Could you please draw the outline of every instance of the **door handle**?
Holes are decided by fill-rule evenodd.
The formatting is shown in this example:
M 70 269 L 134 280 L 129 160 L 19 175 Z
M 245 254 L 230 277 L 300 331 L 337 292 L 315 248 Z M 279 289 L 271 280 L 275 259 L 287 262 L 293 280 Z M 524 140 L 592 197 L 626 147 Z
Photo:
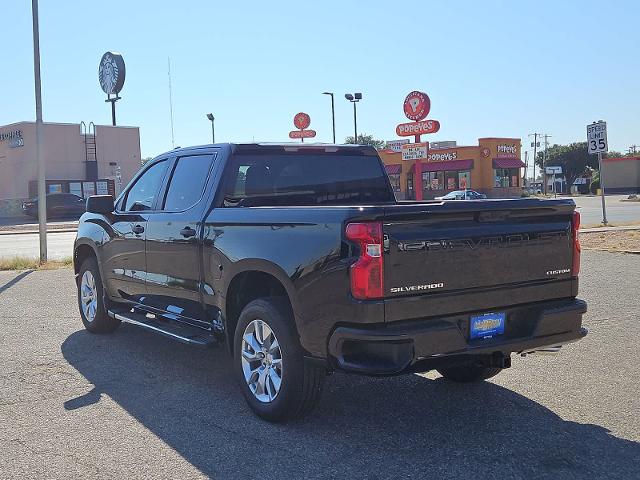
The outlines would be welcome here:
M 140 225 L 134 225 L 136 226 L 132 227 L 132 232 L 135 234 L 142 234 L 144 231 L 144 227 Z
M 196 235 L 196 230 L 190 227 L 184 227 L 180 232 L 180 233 L 183 237 L 188 238 L 192 237 Z

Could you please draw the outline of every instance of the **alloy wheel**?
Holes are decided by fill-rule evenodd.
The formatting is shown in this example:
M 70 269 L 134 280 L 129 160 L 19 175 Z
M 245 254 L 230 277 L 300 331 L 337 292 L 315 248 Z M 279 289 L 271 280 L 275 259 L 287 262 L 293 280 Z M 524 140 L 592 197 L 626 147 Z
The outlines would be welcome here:
M 94 276 L 91 271 L 87 270 L 84 273 L 81 279 L 80 292 L 82 310 L 87 321 L 92 323 L 95 318 L 97 310 L 97 294 Z
M 266 322 L 260 319 L 255 319 L 246 326 L 243 336 L 241 347 L 241 361 L 245 380 L 250 390 L 258 401 L 265 403 L 271 403 L 279 393 L 282 381 L 283 368 L 282 355 L 279 343 L 273 331 Z

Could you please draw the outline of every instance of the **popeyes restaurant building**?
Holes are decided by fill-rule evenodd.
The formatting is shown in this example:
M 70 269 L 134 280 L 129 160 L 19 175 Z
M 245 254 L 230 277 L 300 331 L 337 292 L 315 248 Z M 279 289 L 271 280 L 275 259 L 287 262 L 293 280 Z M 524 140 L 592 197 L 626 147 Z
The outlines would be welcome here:
M 516 198 L 521 196 L 523 188 L 524 163 L 521 159 L 521 138 L 480 138 L 475 146 L 447 146 L 447 148 L 430 148 L 427 160 L 422 159 L 422 186 L 424 199 L 432 199 L 437 196 L 441 196 L 455 190 L 472 189 L 485 194 L 490 198 Z M 397 197 L 401 199 L 415 199 L 414 182 L 417 161 L 403 161 L 400 149 L 384 149 L 379 151 Z

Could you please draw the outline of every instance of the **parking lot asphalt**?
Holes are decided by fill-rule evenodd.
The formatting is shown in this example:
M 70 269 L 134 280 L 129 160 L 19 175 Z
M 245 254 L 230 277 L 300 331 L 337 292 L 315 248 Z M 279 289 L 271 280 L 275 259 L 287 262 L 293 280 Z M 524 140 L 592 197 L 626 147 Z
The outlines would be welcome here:
M 252 416 L 230 374 L 230 363 L 224 348 L 200 351 L 125 324 L 112 335 L 92 335 L 83 330 L 77 311 L 72 270 L 0 273 L 0 478 L 303 478 L 486 478 L 621 479 L 640 478 L 640 363 L 637 356 L 640 334 L 638 286 L 640 256 L 594 252 L 583 252 L 581 296 L 590 303 L 585 322 L 591 333 L 581 342 L 564 347 L 558 356 L 514 358 L 513 367 L 487 382 L 467 386 L 446 382 L 436 373 L 379 379 L 338 374 L 328 377 L 320 405 L 308 419 L 276 426 Z

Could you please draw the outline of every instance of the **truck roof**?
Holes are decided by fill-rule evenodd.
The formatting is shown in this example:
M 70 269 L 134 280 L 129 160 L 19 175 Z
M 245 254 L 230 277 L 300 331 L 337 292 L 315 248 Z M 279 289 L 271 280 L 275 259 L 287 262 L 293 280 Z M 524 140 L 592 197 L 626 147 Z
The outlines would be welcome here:
M 341 144 L 324 143 L 320 142 L 314 143 L 288 142 L 259 142 L 237 143 L 224 142 L 224 143 L 207 144 L 187 147 L 177 147 L 170 152 L 177 152 L 190 150 L 206 149 L 214 147 L 230 147 L 234 152 L 251 151 L 258 151 L 262 150 L 269 151 L 286 151 L 317 150 L 321 149 L 328 153 L 342 151 L 348 151 L 352 153 L 358 152 L 369 155 L 376 155 L 377 151 L 372 147 L 367 145 Z

